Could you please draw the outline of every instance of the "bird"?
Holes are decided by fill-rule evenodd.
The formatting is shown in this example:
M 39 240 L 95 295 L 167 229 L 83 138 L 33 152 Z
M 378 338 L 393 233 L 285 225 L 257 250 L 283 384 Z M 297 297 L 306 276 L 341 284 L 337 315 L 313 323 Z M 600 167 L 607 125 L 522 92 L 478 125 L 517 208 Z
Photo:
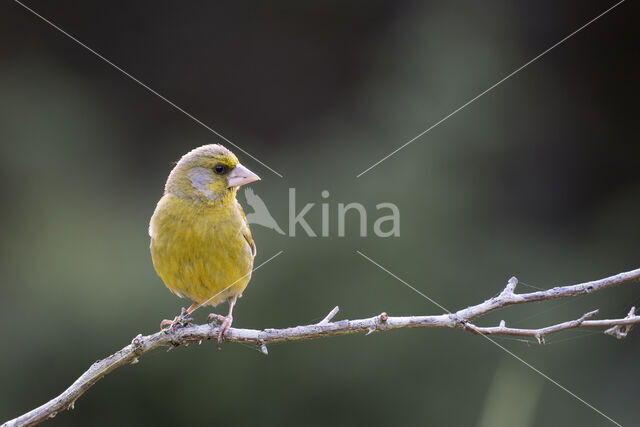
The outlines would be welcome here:
M 246 215 L 249 224 L 257 224 L 276 231 L 283 236 L 285 233 L 279 226 L 269 211 L 263 200 L 257 195 L 254 192 L 251 188 L 246 188 L 244 192 L 245 197 L 247 204 L 254 210 Z
M 231 151 L 219 144 L 210 144 L 193 149 L 182 157 L 171 171 L 166 182 L 163 195 L 157 204 L 149 224 L 150 248 L 153 266 L 167 288 L 179 297 L 186 297 L 193 301 L 192 305 L 172 320 L 162 320 L 160 329 L 171 331 L 178 325 L 189 321 L 189 315 L 200 306 L 215 306 L 227 300 L 229 307 L 227 316 L 210 313 L 208 320 L 216 319 L 221 322 L 217 338 L 219 347 L 233 320 L 233 308 L 250 281 L 256 249 L 244 211 L 235 197 L 240 186 L 259 180 L 259 176 L 243 166 Z

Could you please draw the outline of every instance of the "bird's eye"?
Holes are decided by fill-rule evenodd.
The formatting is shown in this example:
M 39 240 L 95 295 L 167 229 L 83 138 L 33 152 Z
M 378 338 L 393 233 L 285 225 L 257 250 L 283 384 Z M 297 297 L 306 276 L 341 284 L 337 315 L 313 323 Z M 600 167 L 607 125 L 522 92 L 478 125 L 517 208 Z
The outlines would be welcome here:
M 227 171 L 227 167 L 225 165 L 221 164 L 217 164 L 214 168 L 214 172 L 219 175 L 223 174 Z

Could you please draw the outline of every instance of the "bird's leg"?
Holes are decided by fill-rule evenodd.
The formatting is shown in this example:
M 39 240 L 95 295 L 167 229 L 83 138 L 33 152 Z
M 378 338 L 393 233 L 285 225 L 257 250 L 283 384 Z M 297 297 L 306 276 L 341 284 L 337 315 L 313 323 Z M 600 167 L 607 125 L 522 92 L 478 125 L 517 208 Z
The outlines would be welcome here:
M 221 327 L 219 333 L 218 339 L 218 343 L 220 343 L 223 337 L 231 326 L 233 319 L 232 312 L 235 304 L 237 300 L 236 296 L 228 298 L 229 310 L 228 315 L 224 319 Z
M 220 349 L 220 345 L 222 341 L 224 336 L 231 326 L 233 319 L 232 312 L 238 296 L 228 298 L 229 307 L 229 311 L 227 316 L 223 316 L 213 313 L 209 314 L 208 321 L 217 320 L 222 322 L 222 323 L 219 329 L 218 338 L 218 349 Z
M 186 310 L 186 314 L 187 316 L 189 315 L 199 307 L 199 303 L 195 302 Z M 184 311 L 183 313 L 180 314 L 184 314 Z
M 182 306 L 181 314 L 175 317 L 172 321 L 167 319 L 162 320 L 160 325 L 160 329 L 162 329 L 169 324 L 169 328 L 164 329 L 167 331 L 172 331 L 179 323 L 182 327 L 187 325 L 193 320 L 189 316 L 195 309 L 199 307 L 199 303 L 195 302 L 187 309 Z

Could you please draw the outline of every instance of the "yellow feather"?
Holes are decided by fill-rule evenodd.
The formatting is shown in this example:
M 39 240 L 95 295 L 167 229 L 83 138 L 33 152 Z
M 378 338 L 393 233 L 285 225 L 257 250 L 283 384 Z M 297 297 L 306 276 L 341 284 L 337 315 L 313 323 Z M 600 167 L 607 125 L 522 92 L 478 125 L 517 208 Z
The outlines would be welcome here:
M 227 160 L 232 163 L 235 156 L 220 146 L 206 146 L 196 150 L 207 147 L 219 147 L 211 154 L 211 148 L 203 154 L 192 152 L 184 156 L 172 172 L 166 186 L 168 190 L 158 203 L 150 222 L 151 252 L 154 267 L 168 288 L 177 295 L 187 297 L 201 305 L 215 305 L 232 297 L 241 296 L 251 277 L 255 248 L 243 210 L 235 198 L 237 188 L 228 188 L 218 180 L 224 178 L 211 173 L 211 182 L 202 185 L 203 177 L 208 178 L 208 171 L 221 157 L 216 157 L 217 151 L 223 150 Z M 195 179 L 188 180 L 189 172 L 194 168 L 205 169 Z M 187 188 L 192 182 L 196 183 L 196 188 Z M 238 159 L 229 167 L 235 167 Z M 174 186 L 177 190 L 169 191 Z

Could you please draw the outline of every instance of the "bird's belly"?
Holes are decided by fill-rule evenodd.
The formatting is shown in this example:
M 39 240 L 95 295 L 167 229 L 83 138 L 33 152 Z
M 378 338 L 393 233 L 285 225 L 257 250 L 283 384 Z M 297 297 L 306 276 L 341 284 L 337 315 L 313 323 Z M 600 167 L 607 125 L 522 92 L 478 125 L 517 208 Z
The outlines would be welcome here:
M 207 214 L 200 212 L 177 216 L 169 213 L 156 212 L 152 224 L 154 231 L 151 243 L 151 250 L 154 266 L 168 288 L 173 292 L 181 296 L 185 296 L 202 305 L 215 305 L 233 296 L 240 295 L 247 285 L 250 279 L 253 261 L 251 250 L 233 216 L 226 217 L 221 213 Z

